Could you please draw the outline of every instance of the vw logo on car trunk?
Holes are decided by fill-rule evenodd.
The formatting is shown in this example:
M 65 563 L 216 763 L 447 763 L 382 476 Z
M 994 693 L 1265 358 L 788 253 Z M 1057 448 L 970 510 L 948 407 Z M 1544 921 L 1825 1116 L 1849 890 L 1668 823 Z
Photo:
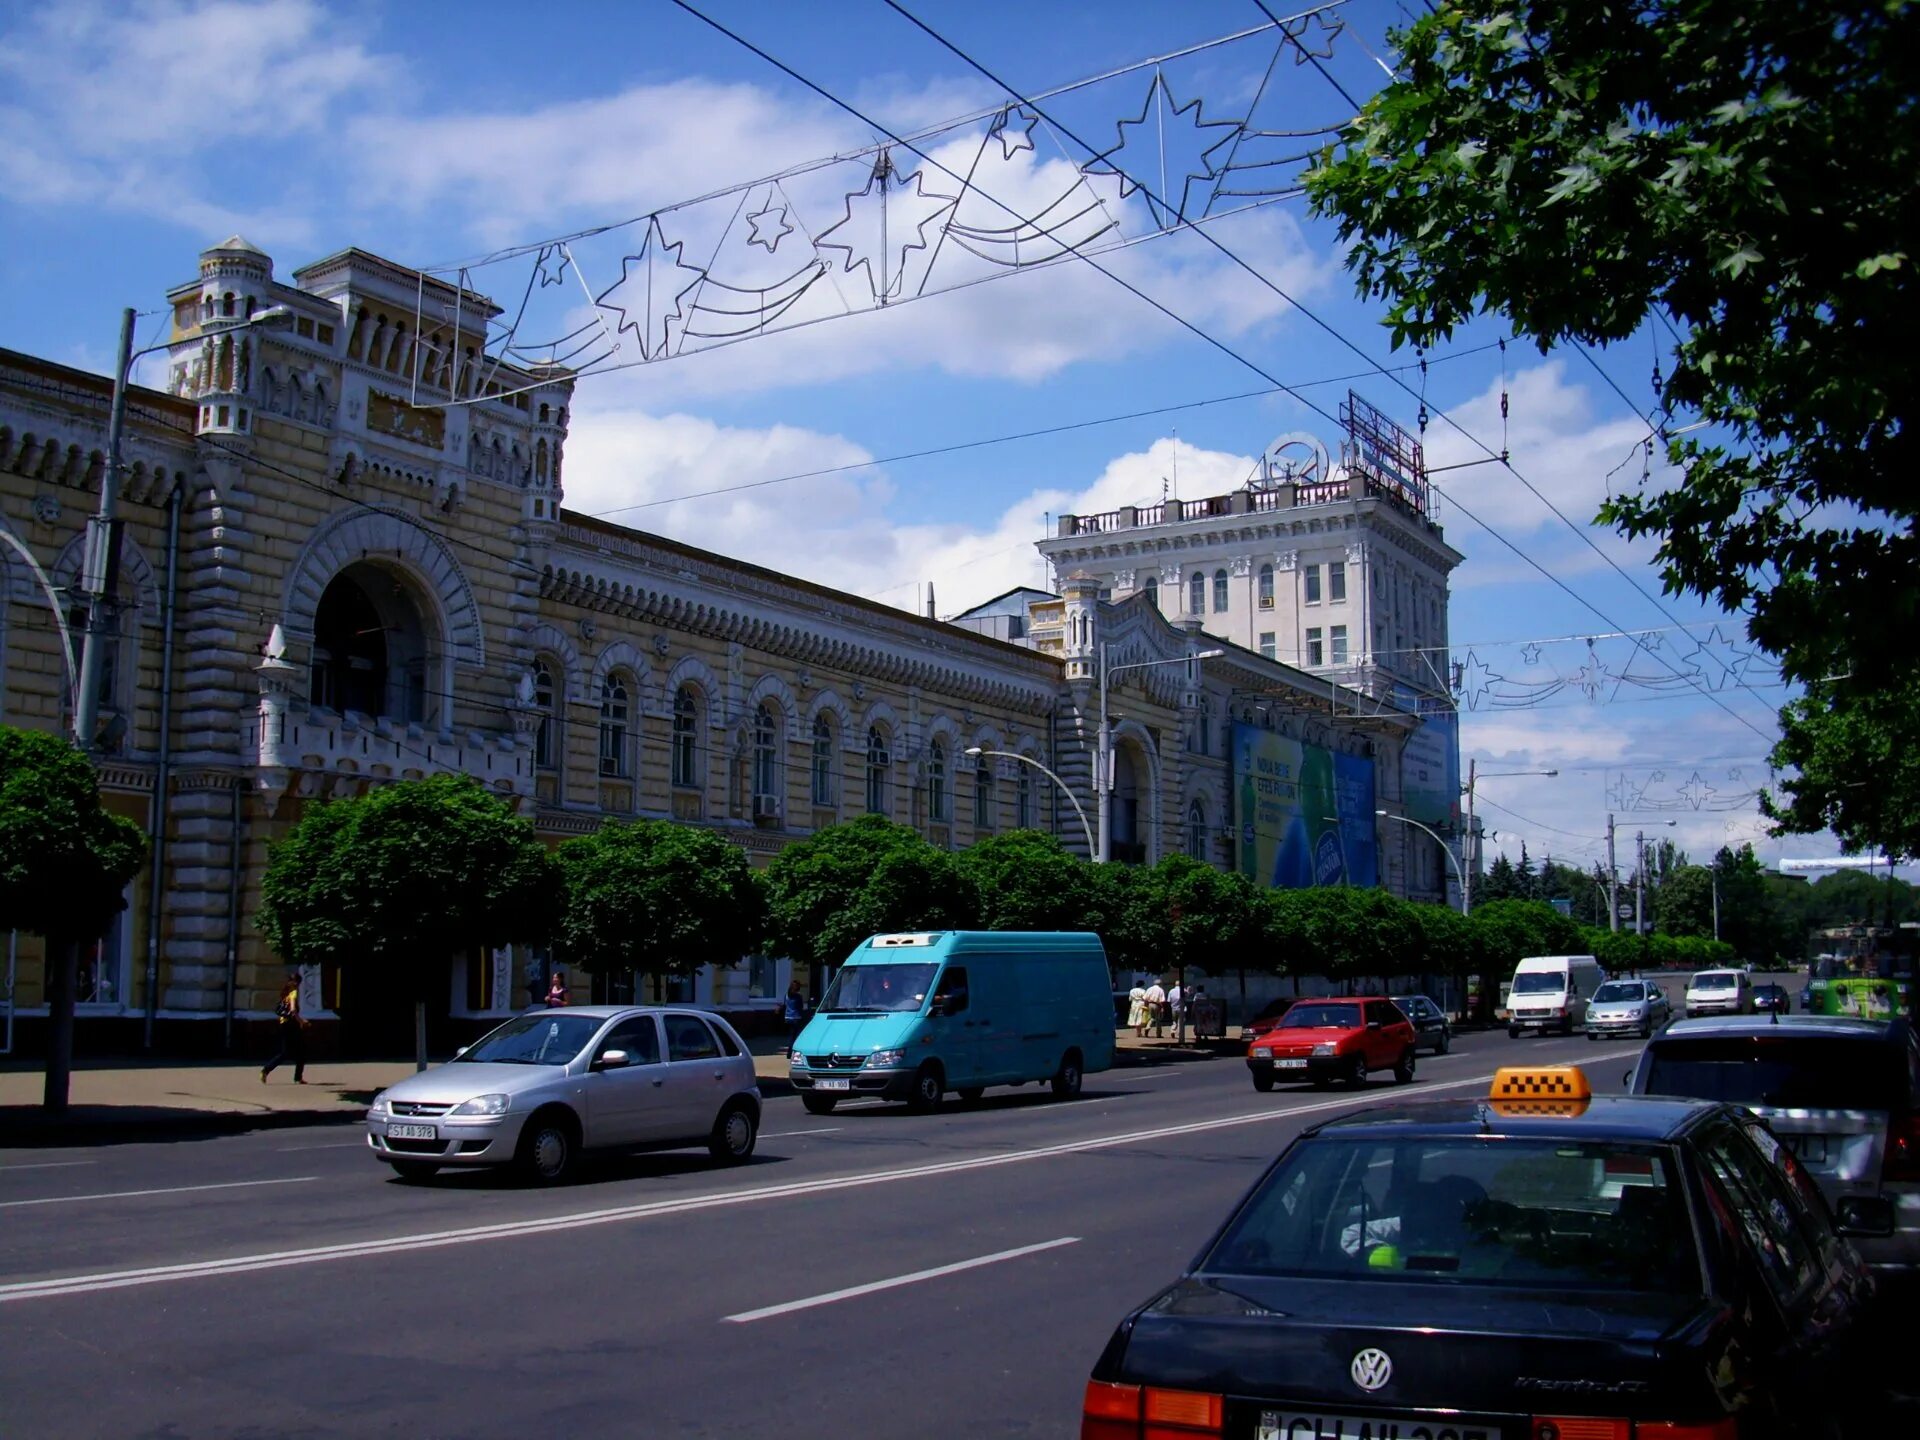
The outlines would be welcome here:
M 1356 1385 L 1369 1392 L 1377 1391 L 1388 1383 L 1392 1375 L 1392 1363 L 1390 1357 L 1382 1350 L 1375 1348 L 1366 1348 L 1356 1353 L 1350 1365 L 1350 1375 Z

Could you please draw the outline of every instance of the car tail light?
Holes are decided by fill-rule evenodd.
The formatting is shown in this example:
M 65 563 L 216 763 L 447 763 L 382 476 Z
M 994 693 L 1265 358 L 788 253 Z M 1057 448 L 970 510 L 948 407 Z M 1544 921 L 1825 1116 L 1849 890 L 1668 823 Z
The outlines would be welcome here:
M 1883 1180 L 1908 1182 L 1920 1181 L 1920 1112 L 1894 1116 L 1889 1122 L 1882 1176 Z
M 1633 1432 L 1632 1422 L 1625 1419 L 1590 1417 L 1534 1417 L 1532 1429 L 1533 1440 L 1632 1440 Z
M 1086 1385 L 1080 1440 L 1138 1440 L 1141 1428 L 1142 1387 L 1091 1380 Z

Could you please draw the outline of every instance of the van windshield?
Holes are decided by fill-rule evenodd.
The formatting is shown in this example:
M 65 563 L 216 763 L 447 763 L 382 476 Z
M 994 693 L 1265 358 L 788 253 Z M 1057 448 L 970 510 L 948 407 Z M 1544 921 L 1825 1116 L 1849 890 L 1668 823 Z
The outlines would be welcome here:
M 1563 993 L 1567 987 L 1566 973 L 1562 971 L 1535 971 L 1516 974 L 1511 992 L 1519 994 Z
M 1698 974 L 1694 977 L 1692 988 L 1700 992 L 1730 990 L 1736 989 L 1736 978 L 1731 972 L 1710 972 Z
M 868 1014 L 918 1011 L 924 1004 L 938 967 L 935 963 L 858 964 L 843 968 L 830 985 L 818 1009 L 821 1014 Z

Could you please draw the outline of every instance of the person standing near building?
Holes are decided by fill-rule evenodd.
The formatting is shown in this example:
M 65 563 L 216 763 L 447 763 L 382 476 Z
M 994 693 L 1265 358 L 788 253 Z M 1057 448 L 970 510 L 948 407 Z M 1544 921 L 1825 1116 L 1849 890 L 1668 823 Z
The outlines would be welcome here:
M 1132 1027 L 1137 1038 L 1143 1038 L 1150 1018 L 1147 1006 L 1147 988 L 1137 979 L 1128 993 L 1129 1005 L 1127 1024 Z
M 562 971 L 556 968 L 552 973 L 551 980 L 547 993 L 546 1004 L 547 1008 L 558 1008 L 567 1006 L 569 1002 L 568 988 Z
M 307 1023 L 300 1009 L 300 974 L 292 971 L 288 976 L 280 995 L 276 1009 L 276 1032 L 278 1049 L 261 1070 L 261 1082 L 266 1083 L 271 1072 L 282 1063 L 291 1063 L 294 1069 L 294 1083 L 304 1085 L 304 1029 Z
M 1177 977 L 1167 995 L 1168 1012 L 1174 1029 L 1175 1038 L 1177 1042 L 1184 1040 L 1184 1016 L 1185 992 Z
M 787 1048 L 791 1051 L 807 1021 L 807 1006 L 805 996 L 799 979 L 792 979 L 790 983 L 784 1000 L 783 1017 L 786 1033 Z
M 1149 1022 L 1148 1035 L 1152 1038 L 1162 1038 L 1166 1016 L 1167 993 L 1159 980 L 1155 979 L 1149 986 L 1146 993 L 1146 1000 Z

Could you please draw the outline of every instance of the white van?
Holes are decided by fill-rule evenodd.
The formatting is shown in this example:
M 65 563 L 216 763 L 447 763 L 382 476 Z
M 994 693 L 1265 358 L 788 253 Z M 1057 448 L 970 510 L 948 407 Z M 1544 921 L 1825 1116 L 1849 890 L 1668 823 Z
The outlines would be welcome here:
M 1689 982 L 1684 997 L 1685 1014 L 1689 1018 L 1706 1015 L 1751 1013 L 1754 1008 L 1751 976 L 1744 969 L 1718 968 L 1696 972 Z
M 1515 1039 L 1524 1033 L 1554 1030 L 1570 1035 L 1583 1027 L 1588 1003 L 1607 975 L 1592 955 L 1524 957 L 1516 967 L 1508 997 L 1508 1034 Z

